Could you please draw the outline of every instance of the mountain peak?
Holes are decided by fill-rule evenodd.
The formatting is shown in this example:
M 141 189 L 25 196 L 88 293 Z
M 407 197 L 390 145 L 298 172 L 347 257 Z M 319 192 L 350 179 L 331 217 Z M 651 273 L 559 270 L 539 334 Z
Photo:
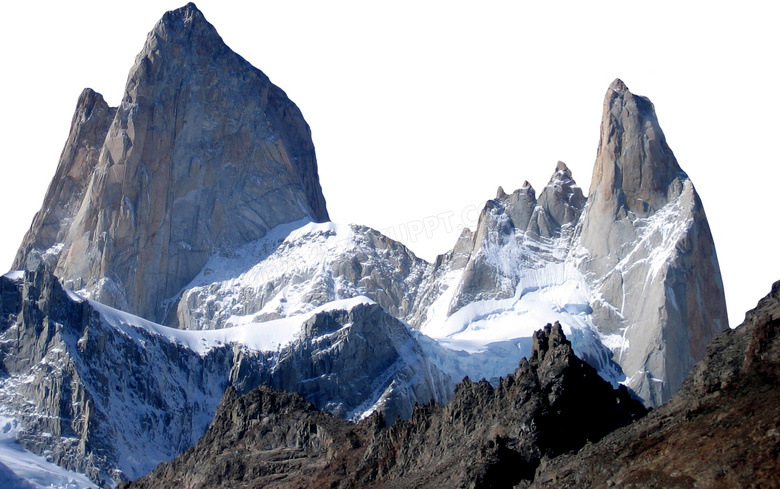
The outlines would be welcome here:
M 619 78 L 610 85 L 604 99 L 600 141 L 589 194 L 589 201 L 594 206 L 610 208 L 608 212 L 612 217 L 632 213 L 640 217 L 647 217 L 665 205 L 670 199 L 669 188 L 676 179 L 684 175 L 667 143 L 658 121 L 652 102 L 645 97 L 633 94 Z
M 167 63 L 173 63 L 168 58 L 175 58 L 177 63 L 186 68 L 196 69 L 198 65 L 192 63 L 197 57 L 209 53 L 213 59 L 239 57 L 228 48 L 214 26 L 210 24 L 203 14 L 194 3 L 189 3 L 183 7 L 166 12 L 149 33 L 144 48 L 136 59 L 136 64 L 131 71 L 131 78 L 139 67 L 139 62 L 145 58 L 154 64 Z
M 625 84 L 620 78 L 617 78 L 610 84 L 609 89 L 613 90 L 613 91 L 621 93 L 630 91 L 629 90 L 628 88 Z
M 166 12 L 155 27 L 154 32 L 161 28 L 168 32 L 175 33 L 180 33 L 192 30 L 203 25 L 207 25 L 213 29 L 204 16 L 194 3 L 191 2 L 182 7 Z
M 727 326 L 724 292 L 712 236 L 699 198 L 692 184 L 680 167 L 659 124 L 653 104 L 648 98 L 631 93 L 622 81 L 616 79 L 605 93 L 598 150 L 585 211 L 581 224 L 580 242 L 589 254 L 582 268 L 597 278 L 599 299 L 594 314 L 608 317 L 619 309 L 618 327 L 610 326 L 609 334 L 621 333 L 627 345 L 638 343 L 658 345 L 642 350 L 619 351 L 618 362 L 629 378 L 626 384 L 650 405 L 660 405 L 679 387 L 695 360 L 703 357 L 706 341 Z M 631 260 L 634 265 L 626 266 L 624 260 Z M 696 304 L 709 304 L 706 309 Z
M 259 70 L 230 49 L 193 3 L 166 13 L 152 29 L 129 74 L 120 108 L 115 110 L 101 109 L 102 119 L 77 117 L 61 163 L 63 169 L 80 165 L 87 169 L 73 186 L 82 190 L 64 210 L 56 194 L 44 203 L 43 209 L 56 208 L 50 226 L 45 228 L 34 222 L 17 255 L 17 264 L 24 264 L 29 253 L 42 253 L 58 244 L 57 273 L 67 286 L 101 302 L 153 320 L 165 321 L 172 302 L 185 284 L 198 274 L 212 254 L 230 254 L 244 244 L 260 238 L 277 226 L 301 220 L 328 221 L 328 213 L 320 185 L 311 131 L 297 106 Z M 87 166 L 81 165 L 80 147 L 87 146 L 94 157 Z M 59 181 L 71 178 L 68 173 L 57 173 L 53 188 L 71 188 Z M 85 123 L 94 119 L 102 123 L 96 130 L 84 131 Z

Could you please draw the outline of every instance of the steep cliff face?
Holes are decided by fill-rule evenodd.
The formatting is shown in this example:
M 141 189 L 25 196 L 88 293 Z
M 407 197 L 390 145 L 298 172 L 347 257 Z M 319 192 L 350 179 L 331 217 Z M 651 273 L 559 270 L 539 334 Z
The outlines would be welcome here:
M 97 167 L 102 147 L 116 112 L 116 108 L 110 108 L 101 95 L 90 89 L 85 89 L 79 97 L 68 137 L 55 174 L 46 194 L 42 208 L 34 217 L 32 225 L 17 253 L 14 264 L 14 269 L 22 269 L 29 264 L 29 268 L 35 269 L 42 258 L 54 266 L 63 248 L 67 232 L 84 199 L 88 182 Z
M 609 88 L 605 97 L 599 148 L 587 204 L 580 223 L 580 247 L 572 253 L 580 270 L 587 276 L 592 288 L 593 321 L 602 333 L 613 338 L 615 358 L 627 377 L 627 385 L 651 405 L 658 406 L 667 400 L 679 387 L 694 363 L 704 355 L 706 345 L 713 336 L 728 327 L 724 291 L 713 240 L 701 202 L 689 178 L 680 168 L 659 126 L 652 103 L 646 98 L 632 94 L 621 80 L 616 80 Z
M 46 255 L 56 263 L 56 273 L 67 286 L 101 302 L 159 322 L 165 316 L 167 304 L 201 270 L 212 253 L 228 253 L 262 236 L 275 226 L 305 218 L 324 222 L 328 217 L 318 178 L 317 166 L 309 129 L 297 107 L 262 73 L 229 49 L 194 4 L 167 13 L 151 32 L 130 73 L 121 106 L 110 110 L 98 95 L 88 90 L 80 99 L 69 139 L 42 209 L 19 250 L 14 267 L 24 269 L 31 257 Z
M 0 364 L 3 374 L 0 384 L 0 408 L 5 415 L 16 418 L 23 428 L 16 438 L 24 448 L 38 454 L 45 454 L 60 466 L 87 474 L 93 481 L 109 483 L 142 475 L 162 460 L 169 459 L 193 444 L 205 431 L 226 385 L 233 358 L 233 349 L 225 346 L 212 349 L 203 355 L 144 328 L 122 324 L 123 314 L 84 300 L 63 289 L 53 275 L 43 267 L 16 278 L 0 277 L 2 308 L 0 312 Z
M 495 389 L 485 381 L 474 383 L 467 379 L 457 387 L 451 401 L 445 406 L 432 403 L 416 406 L 411 418 L 384 430 L 381 418 L 373 416 L 354 426 L 318 412 L 296 395 L 280 393 L 263 386 L 241 397 L 228 390 L 208 431 L 196 446 L 172 462 L 161 465 L 150 474 L 124 487 L 132 488 L 203 487 L 227 488 L 254 485 L 265 487 L 356 488 L 361 487 L 509 487 L 532 479 L 541 457 L 572 450 L 646 414 L 641 404 L 631 399 L 625 387 L 615 391 L 574 354 L 559 325 L 549 325 L 535 335 L 531 358 L 520 363 L 514 375 L 502 380 Z

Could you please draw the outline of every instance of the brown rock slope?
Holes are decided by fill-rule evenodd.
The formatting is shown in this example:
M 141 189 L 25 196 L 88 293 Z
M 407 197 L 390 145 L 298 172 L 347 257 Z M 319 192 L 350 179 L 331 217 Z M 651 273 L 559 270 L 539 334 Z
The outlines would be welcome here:
M 645 414 L 645 409 L 622 388 L 614 391 L 592 368 L 576 357 L 558 324 L 536 332 L 531 359 L 522 361 L 513 376 L 501 380 L 497 388 L 484 381 L 475 383 L 465 379 L 446 406 L 434 404 L 418 405 L 410 419 L 383 430 L 383 420 L 377 415 L 355 425 L 316 410 L 299 396 L 261 387 L 242 397 L 228 390 L 206 435 L 191 450 L 124 488 L 172 488 L 327 487 L 331 488 L 382 487 L 472 487 L 477 488 L 509 487 L 532 478 L 541 458 L 576 449 Z
M 780 488 L 780 282 L 775 282 L 770 294 L 761 300 L 755 309 L 747 313 L 744 325 L 717 336 L 710 345 L 705 358 L 696 365 L 678 393 L 668 403 L 635 424 L 614 432 L 595 445 L 588 445 L 578 453 L 542 461 L 532 487 L 714 488 Z

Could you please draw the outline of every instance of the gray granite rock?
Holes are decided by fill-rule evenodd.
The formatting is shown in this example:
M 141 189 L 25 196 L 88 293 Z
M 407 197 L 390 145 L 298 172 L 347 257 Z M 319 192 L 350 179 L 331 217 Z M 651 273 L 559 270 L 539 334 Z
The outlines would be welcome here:
M 150 33 L 131 70 L 121 104 L 117 109 L 109 109 L 98 95 L 88 90 L 82 95 L 58 170 L 39 214 L 21 246 L 14 267 L 24 269 L 30 256 L 53 256 L 57 275 L 70 287 L 105 303 L 153 320 L 165 317 L 167 299 L 174 298 L 214 253 L 229 253 L 241 245 L 261 237 L 275 226 L 305 218 L 323 222 L 328 216 L 320 186 L 310 130 L 297 107 L 265 75 L 229 49 L 193 3 L 166 14 Z
M 601 137 L 587 205 L 580 223 L 580 268 L 589 278 L 594 290 L 594 322 L 604 334 L 622 337 L 621 346 L 615 350 L 615 359 L 628 377 L 628 386 L 650 405 L 659 406 L 678 389 L 694 363 L 704 355 L 706 345 L 714 335 L 728 328 L 724 291 L 713 240 L 702 204 L 691 181 L 679 166 L 658 123 L 652 103 L 646 98 L 632 94 L 621 80 L 615 80 L 608 89 L 604 102 Z
M 556 170 L 540 195 L 537 208 L 535 208 L 527 229 L 536 235 L 546 237 L 555 237 L 560 235 L 563 226 L 577 224 L 585 204 L 585 198 L 580 187 L 576 185 L 571 172 L 564 162 L 558 161 Z

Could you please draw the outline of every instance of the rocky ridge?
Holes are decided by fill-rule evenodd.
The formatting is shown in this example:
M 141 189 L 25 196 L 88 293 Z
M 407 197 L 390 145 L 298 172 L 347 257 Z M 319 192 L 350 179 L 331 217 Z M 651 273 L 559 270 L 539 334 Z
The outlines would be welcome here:
M 522 361 L 514 374 L 500 381 L 496 389 L 485 381 L 474 383 L 467 379 L 457 387 L 450 403 L 417 405 L 410 419 L 387 428 L 378 414 L 356 425 L 322 414 L 295 394 L 283 393 L 262 386 L 243 397 L 228 389 L 210 428 L 197 445 L 172 462 L 163 464 L 148 475 L 124 487 L 285 487 L 509 487 L 532 477 L 541 457 L 576 449 L 588 441 L 596 441 L 610 431 L 643 416 L 646 411 L 623 387 L 614 391 L 592 368 L 575 356 L 558 323 L 536 333 L 530 359 Z M 590 402 L 584 406 L 581 401 L 586 396 Z
M 721 488 L 741 487 L 750 488 L 780 487 L 780 420 L 780 303 L 780 282 L 775 282 L 770 293 L 759 302 L 756 308 L 748 312 L 743 325 L 720 334 L 709 344 L 705 357 L 697 363 L 680 389 L 669 402 L 636 423 L 615 431 L 596 444 L 587 445 L 578 452 L 544 460 L 538 469 L 532 487 L 578 487 L 673 488 L 686 489 L 698 487 Z
M 409 416 L 416 399 L 434 399 L 444 403 L 452 393 L 452 382 L 427 358 L 434 344 L 427 342 L 424 352 L 418 334 L 367 300 L 318 311 L 280 326 L 301 332 L 289 343 L 274 350 L 254 346 L 252 335 L 274 334 L 270 329 L 254 333 L 246 327 L 229 336 L 205 336 L 197 331 L 189 333 L 167 328 L 84 299 L 63 288 L 49 270 L 43 268 L 14 277 L 0 276 L 0 414 L 18 419 L 22 426 L 18 441 L 26 449 L 38 454 L 46 453 L 57 465 L 86 474 L 94 481 L 109 484 L 143 475 L 163 460 L 169 460 L 195 443 L 204 433 L 228 384 L 243 394 L 262 383 L 306 395 L 318 407 L 344 417 L 358 418 L 379 409 L 390 419 Z
M 489 383 L 464 380 L 446 406 L 430 404 L 416 406 L 411 418 L 385 429 L 379 415 L 355 425 L 322 414 L 295 394 L 282 393 L 263 386 L 243 397 L 229 389 L 207 434 L 191 450 L 124 488 L 167 487 L 303 487 L 467 487 L 676 488 L 779 487 L 780 481 L 777 458 L 780 451 L 778 387 L 780 380 L 780 281 L 736 329 L 720 333 L 709 345 L 706 357 L 696 364 L 679 392 L 666 404 L 644 416 L 645 409 L 624 390 L 614 391 L 586 364 L 575 357 L 558 324 L 536 333 L 531 358 L 522 362 L 514 374 L 493 387 Z

